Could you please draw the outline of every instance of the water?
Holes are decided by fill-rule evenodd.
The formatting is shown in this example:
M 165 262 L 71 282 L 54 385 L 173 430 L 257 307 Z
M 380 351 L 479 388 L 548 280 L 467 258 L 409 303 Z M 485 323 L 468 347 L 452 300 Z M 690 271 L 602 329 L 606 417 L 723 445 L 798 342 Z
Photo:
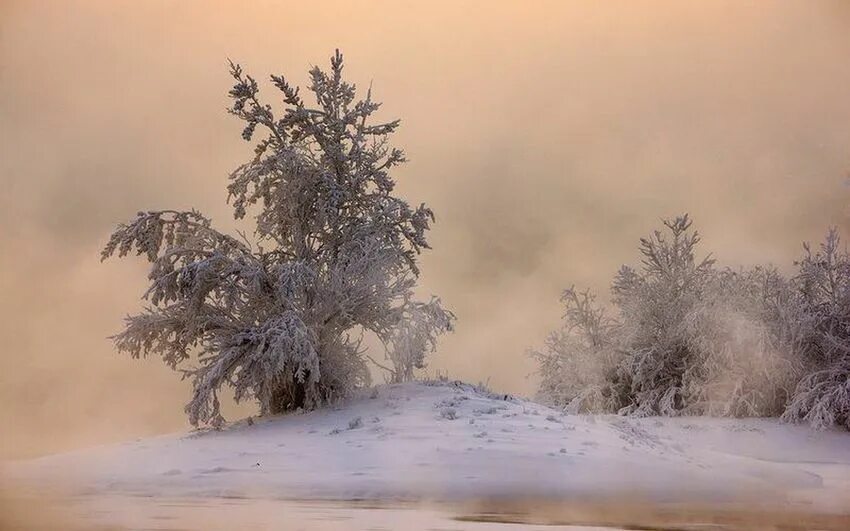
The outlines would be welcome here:
M 632 500 L 608 500 L 604 501 L 491 499 L 459 504 L 349 500 L 333 502 L 267 498 L 221 497 L 193 498 L 169 498 L 150 496 L 111 495 L 51 497 L 39 498 L 30 493 L 6 498 L 0 505 L 0 530 L 20 529 L 59 530 L 219 530 L 374 531 L 399 530 L 460 531 L 522 530 L 539 531 L 558 529 L 575 530 L 647 529 L 692 530 L 808 530 L 845 531 L 850 529 L 850 515 L 808 513 L 803 507 L 761 507 L 757 504 L 712 506 L 647 504 Z

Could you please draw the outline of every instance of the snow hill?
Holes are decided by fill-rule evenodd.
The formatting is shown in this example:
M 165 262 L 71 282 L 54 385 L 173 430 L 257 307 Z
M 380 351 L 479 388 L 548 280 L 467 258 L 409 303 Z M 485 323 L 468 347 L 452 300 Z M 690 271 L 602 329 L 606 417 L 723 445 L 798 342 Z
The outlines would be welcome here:
M 32 485 L 66 483 L 87 494 L 175 497 L 264 497 L 305 500 L 397 499 L 451 500 L 497 496 L 587 499 L 614 496 L 670 501 L 766 499 L 831 511 L 848 510 L 850 499 L 850 435 L 842 432 L 819 432 L 766 419 L 666 418 L 635 419 L 611 416 L 573 416 L 521 399 L 497 394 L 458 382 L 433 382 L 381 386 L 328 409 L 235 423 L 224 430 L 171 435 L 9 464 L 4 469 L 6 476 Z

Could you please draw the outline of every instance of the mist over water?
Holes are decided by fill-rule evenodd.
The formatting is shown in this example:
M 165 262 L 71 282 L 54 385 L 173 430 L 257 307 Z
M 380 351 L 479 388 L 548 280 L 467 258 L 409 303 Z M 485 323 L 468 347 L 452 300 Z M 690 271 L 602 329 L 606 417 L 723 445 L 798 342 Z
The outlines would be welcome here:
M 0 458 L 29 455 L 184 428 L 189 386 L 156 360 L 135 361 L 116 355 L 106 337 L 120 329 L 122 316 L 139 308 L 147 266 L 140 259 L 100 264 L 99 251 L 115 224 L 149 208 L 196 208 L 211 216 L 219 228 L 235 229 L 225 190 L 228 172 L 252 155 L 235 118 L 226 115 L 229 57 L 261 81 L 276 72 L 303 86 L 310 65 L 324 64 L 337 46 L 346 54 L 348 76 L 385 103 L 382 116 L 403 119 L 393 143 L 406 149 L 410 162 L 396 173 L 401 193 L 412 203 L 426 202 L 438 215 L 422 270 L 422 291 L 438 293 L 458 316 L 458 330 L 443 340 L 429 367 L 507 392 L 531 393 L 533 365 L 523 354 L 559 322 L 559 290 L 574 283 L 605 293 L 608 281 L 621 263 L 637 261 L 636 239 L 659 225 L 657 219 L 689 211 L 703 236 L 703 250 L 714 252 L 724 265 L 772 263 L 785 267 L 799 255 L 801 240 L 819 240 L 830 223 L 848 229 L 846 175 L 850 167 L 850 6 L 840 0 L 816 2 L 481 2 L 272 4 L 129 2 L 4 2 L 0 8 L 0 265 L 0 426 Z M 266 100 L 275 93 L 265 84 Z

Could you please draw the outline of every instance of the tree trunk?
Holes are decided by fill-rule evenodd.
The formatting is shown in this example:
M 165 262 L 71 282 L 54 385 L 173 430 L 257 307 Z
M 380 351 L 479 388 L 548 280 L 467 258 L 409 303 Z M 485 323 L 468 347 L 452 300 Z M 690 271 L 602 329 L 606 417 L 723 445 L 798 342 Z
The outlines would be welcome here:
M 282 382 L 274 392 L 269 405 L 269 413 L 274 414 L 278 414 L 304 407 L 306 400 L 306 394 L 305 383 L 298 382 L 294 379 Z

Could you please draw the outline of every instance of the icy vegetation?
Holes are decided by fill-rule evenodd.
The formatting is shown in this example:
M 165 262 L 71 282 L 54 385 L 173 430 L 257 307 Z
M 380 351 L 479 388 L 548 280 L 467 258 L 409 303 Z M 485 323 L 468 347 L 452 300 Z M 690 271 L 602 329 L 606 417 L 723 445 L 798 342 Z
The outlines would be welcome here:
M 258 83 L 233 64 L 232 114 L 245 122 L 242 138 L 255 141 L 254 156 L 230 175 L 228 197 L 237 220 L 255 212 L 256 224 L 253 241 L 241 233 L 238 238 L 218 232 L 203 214 L 168 210 L 140 212 L 134 221 L 117 226 L 101 257 L 124 256 L 134 251 L 152 263 L 144 311 L 126 319 L 126 328 L 114 338 L 117 349 L 134 357 L 155 355 L 193 381 L 193 397 L 185 409 L 192 424 L 221 425 L 218 392 L 225 384 L 234 387 L 236 400 L 256 399 L 263 414 L 320 405 L 369 384 L 370 374 L 361 340 L 365 332 L 375 335 L 385 347 L 390 381 L 406 381 L 422 366 L 438 335 L 451 330 L 454 317 L 436 297 L 424 302 L 413 297 L 418 277 L 417 257 L 428 246 L 426 235 L 434 215 L 425 205 L 413 208 L 392 193 L 395 183 L 389 172 L 405 161 L 403 152 L 387 144 L 400 122 L 373 123 L 372 116 L 379 106 L 368 94 L 357 100 L 355 86 L 343 80 L 343 57 L 336 52 L 329 71 L 312 68 L 310 88 L 317 105 L 312 108 L 281 75 L 270 79 L 282 95 L 284 110 L 278 115 L 259 99 Z
M 538 396 L 545 403 L 576 412 L 603 412 L 637 416 L 711 415 L 716 416 L 779 416 L 791 422 L 805 421 L 817 428 L 840 426 L 850 429 L 850 256 L 841 246 L 837 231 L 831 229 L 817 251 L 804 244 L 805 254 L 790 279 L 769 266 L 736 270 L 718 267 L 712 257 L 697 257 L 699 237 L 687 215 L 664 222 L 664 229 L 640 240 L 641 266 L 634 268 L 624 265 L 613 279 L 611 308 L 599 306 L 592 293 L 569 288 L 562 296 L 565 309 L 562 327 L 548 337 L 543 348 L 530 353 L 539 361 L 540 386 Z

